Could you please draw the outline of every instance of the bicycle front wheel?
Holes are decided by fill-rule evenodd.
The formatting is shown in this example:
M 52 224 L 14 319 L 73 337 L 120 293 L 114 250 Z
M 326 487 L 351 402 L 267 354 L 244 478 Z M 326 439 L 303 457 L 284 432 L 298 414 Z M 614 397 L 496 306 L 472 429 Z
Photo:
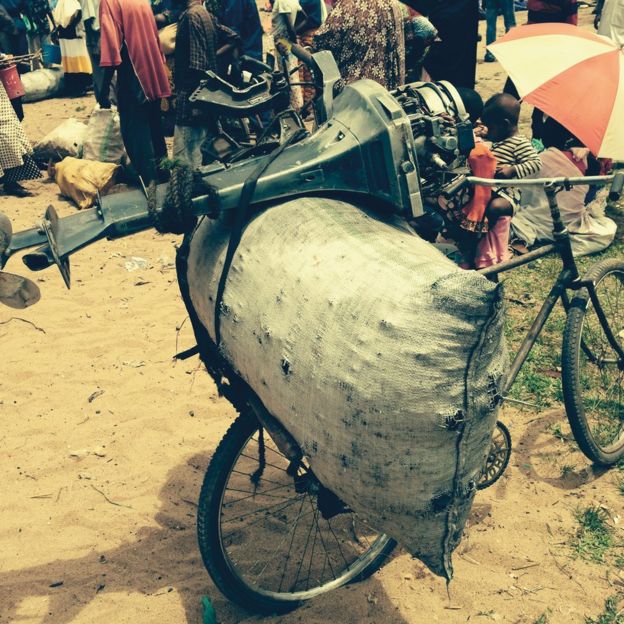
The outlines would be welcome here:
M 562 360 L 562 383 L 566 411 L 574 437 L 585 455 L 597 464 L 608 466 L 617 463 L 624 454 L 624 387 L 624 359 L 621 354 L 624 341 L 624 262 L 617 260 L 604 260 L 593 266 L 584 279 L 594 281 L 601 315 L 594 305 L 587 289 L 581 289 L 570 305 L 563 339 Z
M 374 530 L 320 483 L 304 459 L 294 464 L 283 455 L 253 416 L 244 413 L 233 423 L 218 447 L 207 470 L 198 505 L 198 539 L 203 561 L 214 582 L 228 598 L 251 610 L 266 613 L 287 612 L 304 601 L 349 583 L 364 579 L 384 564 L 396 544 L 391 538 Z

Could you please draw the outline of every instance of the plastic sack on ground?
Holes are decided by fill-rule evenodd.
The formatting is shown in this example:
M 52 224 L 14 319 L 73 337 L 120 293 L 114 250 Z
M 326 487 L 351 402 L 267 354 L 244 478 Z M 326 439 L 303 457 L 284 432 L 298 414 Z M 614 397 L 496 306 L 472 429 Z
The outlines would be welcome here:
M 62 194 L 73 200 L 80 209 L 87 209 L 94 205 L 98 191 L 103 196 L 114 183 L 115 176 L 120 168 L 118 165 L 79 159 L 69 157 L 54 166 L 54 178 L 58 185 Z
M 121 163 L 125 156 L 125 150 L 121 134 L 119 115 L 117 108 L 103 109 L 97 104 L 90 117 L 83 148 L 83 155 L 85 159 L 109 163 Z
M 254 218 L 246 228 L 228 276 L 221 313 L 221 353 L 272 413 L 298 441 L 319 480 L 376 528 L 390 535 L 438 574 L 452 576 L 451 552 L 458 545 L 490 443 L 500 400 L 498 392 L 509 365 L 502 332 L 502 287 L 471 271 L 463 271 L 431 245 L 400 226 L 344 202 L 325 198 L 302 198 L 274 206 Z M 221 223 L 204 219 L 191 239 L 187 273 L 189 294 L 196 314 L 214 341 L 214 304 L 230 230 Z
M 46 163 L 50 161 L 57 162 L 62 160 L 67 157 L 79 157 L 82 155 L 83 145 L 87 130 L 87 125 L 73 118 L 69 118 L 49 133 L 33 147 L 33 155 L 35 160 L 39 162 Z
M 34 102 L 55 97 L 61 93 L 63 88 L 64 74 L 62 68 L 50 68 L 46 69 L 39 69 L 22 75 L 21 80 L 26 94 L 22 97 L 24 102 Z

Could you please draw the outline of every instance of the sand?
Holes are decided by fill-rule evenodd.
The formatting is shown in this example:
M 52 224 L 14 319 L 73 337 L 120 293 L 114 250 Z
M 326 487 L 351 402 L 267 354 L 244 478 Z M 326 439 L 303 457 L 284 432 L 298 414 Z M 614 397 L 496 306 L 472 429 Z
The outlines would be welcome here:
M 522 622 L 531 623 L 548 611 L 551 623 L 580 623 L 600 612 L 606 598 L 624 589 L 624 579 L 602 565 L 573 559 L 570 546 L 578 526 L 573 514 L 579 506 L 604 505 L 619 538 L 622 504 L 617 471 L 595 471 L 573 445 L 557 439 L 546 429 L 557 422 L 567 431 L 562 409 L 541 413 L 505 409 L 502 418 L 512 430 L 515 449 L 507 474 L 493 487 L 477 495 L 464 540 L 455 555 L 456 575 L 448 593 L 445 584 L 399 548 L 386 566 L 368 581 L 332 592 L 286 616 L 259 618 L 226 601 L 210 580 L 201 563 L 195 536 L 196 503 L 203 473 L 218 442 L 236 414 L 220 397 L 196 358 L 174 364 L 172 355 L 194 345 L 172 267 L 178 237 L 146 233 L 119 241 L 98 243 L 72 258 L 73 288 L 68 292 L 54 269 L 33 275 L 43 293 L 42 302 L 23 312 L 0 307 L 0 339 L 3 368 L 0 380 L 0 556 L 0 622 L 61 624 L 70 623 L 201 623 L 200 599 L 205 594 L 212 600 L 220 622 L 321 623 Z M 0 210 L 12 219 L 17 230 L 35 224 L 50 203 L 63 215 L 75 210 L 49 181 L 28 183 L 37 197 L 21 200 L 0 196 Z M 33 142 L 70 115 L 86 120 L 92 105 L 91 98 L 53 100 L 26 106 L 25 128 Z M 498 64 L 480 64 L 480 88 L 486 95 L 500 89 L 505 78 Z M 130 271 L 125 266 L 134 257 L 146 259 L 148 267 Z M 20 261 L 13 259 L 6 268 L 25 273 Z

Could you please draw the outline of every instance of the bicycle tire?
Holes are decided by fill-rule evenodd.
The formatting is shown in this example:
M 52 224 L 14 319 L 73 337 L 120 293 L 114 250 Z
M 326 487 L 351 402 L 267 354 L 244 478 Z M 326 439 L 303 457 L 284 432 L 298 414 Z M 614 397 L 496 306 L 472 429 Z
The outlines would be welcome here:
M 252 414 L 241 414 L 233 423 L 221 441 L 207 469 L 201 490 L 198 506 L 197 532 L 200 551 L 205 566 L 215 584 L 227 598 L 251 611 L 265 614 L 274 613 L 285 613 L 296 608 L 306 600 L 346 584 L 366 579 L 385 563 L 397 543 L 382 533 L 373 545 L 375 549 L 370 549 L 355 565 L 335 581 L 306 592 L 294 592 L 272 593 L 253 586 L 239 574 L 227 553 L 221 529 L 222 503 L 232 472 L 248 443 L 259 430 L 259 423 Z M 302 556 L 305 561 L 306 550 Z M 311 561 L 314 555 L 312 550 Z
M 497 421 L 495 429 L 493 433 L 491 445 L 481 477 L 477 485 L 477 490 L 483 490 L 490 487 L 500 479 L 509 464 L 512 450 L 512 441 L 510 432 L 503 422 Z M 497 443 L 495 439 L 499 432 L 502 444 Z
M 622 362 L 607 337 L 592 304 L 589 292 L 586 288 L 581 288 L 570 304 L 563 338 L 562 355 L 562 384 L 566 413 L 574 436 L 582 452 L 596 464 L 606 466 L 615 465 L 624 455 L 624 427 L 622 401 L 624 397 Z M 596 283 L 596 293 L 617 343 L 622 344 L 624 309 L 620 312 L 618 304 L 622 295 L 624 305 L 624 262 L 610 259 L 596 263 L 583 278 Z M 615 390 L 617 394 L 617 402 L 608 400 Z M 604 387 L 600 389 L 593 382 L 599 378 Z M 612 440 L 606 441 L 611 429 L 615 432 Z

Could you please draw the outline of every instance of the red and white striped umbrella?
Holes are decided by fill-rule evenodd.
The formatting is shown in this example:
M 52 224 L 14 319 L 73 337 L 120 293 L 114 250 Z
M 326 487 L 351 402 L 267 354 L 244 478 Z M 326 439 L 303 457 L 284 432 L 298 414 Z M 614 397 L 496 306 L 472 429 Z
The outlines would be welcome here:
M 535 106 L 556 120 L 581 140 L 597 156 L 624 161 L 624 54 L 621 48 L 609 39 L 567 24 L 549 23 L 516 27 L 488 47 L 510 76 L 523 100 Z

